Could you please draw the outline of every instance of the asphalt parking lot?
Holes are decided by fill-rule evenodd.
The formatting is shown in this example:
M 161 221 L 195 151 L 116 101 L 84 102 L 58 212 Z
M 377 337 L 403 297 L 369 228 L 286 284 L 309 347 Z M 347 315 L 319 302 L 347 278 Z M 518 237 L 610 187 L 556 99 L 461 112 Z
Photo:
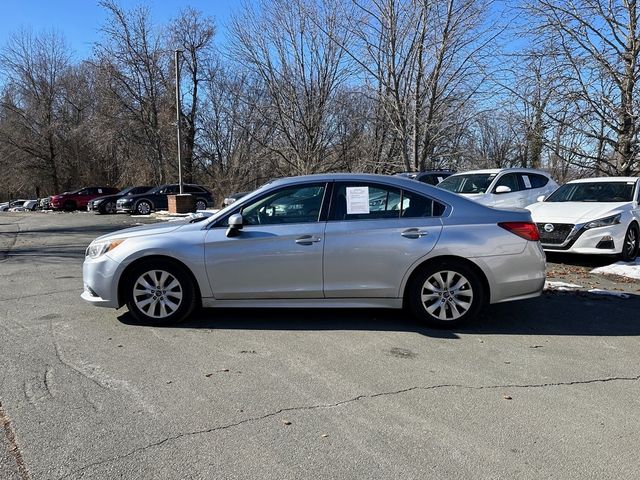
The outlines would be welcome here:
M 98 235 L 146 221 L 128 216 L 96 216 L 82 212 L 67 214 L 0 214 L 0 413 L 0 479 L 249 479 L 342 479 L 637 478 L 640 425 L 640 300 L 637 283 L 588 275 L 590 263 L 555 257 L 549 267 L 552 278 L 605 284 L 608 289 L 626 291 L 627 299 L 581 292 L 548 292 L 538 299 L 489 307 L 475 323 L 455 331 L 429 330 L 402 312 L 375 310 L 204 310 L 180 327 L 156 328 L 136 325 L 125 312 L 91 307 L 81 302 L 83 250 Z

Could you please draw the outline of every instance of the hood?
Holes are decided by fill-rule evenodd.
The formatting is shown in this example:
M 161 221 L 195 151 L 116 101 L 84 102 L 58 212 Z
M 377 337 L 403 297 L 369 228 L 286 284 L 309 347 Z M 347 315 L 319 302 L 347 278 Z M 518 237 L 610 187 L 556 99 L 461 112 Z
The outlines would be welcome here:
M 577 224 L 583 223 L 614 215 L 626 209 L 630 202 L 591 203 L 589 202 L 539 202 L 526 207 L 531 211 L 534 222 L 539 223 L 551 222 Z
M 141 226 L 123 229 L 98 237 L 93 241 L 98 241 L 119 238 L 129 238 L 149 235 L 164 234 L 172 232 L 189 223 L 186 221 L 177 221 L 175 222 L 164 222 Z

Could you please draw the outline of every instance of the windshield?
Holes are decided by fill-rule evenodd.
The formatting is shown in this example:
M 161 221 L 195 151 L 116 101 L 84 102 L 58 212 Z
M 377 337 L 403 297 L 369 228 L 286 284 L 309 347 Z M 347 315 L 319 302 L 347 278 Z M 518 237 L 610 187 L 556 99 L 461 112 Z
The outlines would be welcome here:
M 133 191 L 136 187 L 129 187 L 124 189 L 117 193 L 120 195 L 126 195 Z
M 632 201 L 634 182 L 596 182 L 584 183 L 571 183 L 563 185 L 545 200 L 545 202 L 628 202 Z
M 489 187 L 496 175 L 497 174 L 463 174 L 459 175 L 452 175 L 445 179 L 436 186 L 454 193 L 465 194 L 478 194 L 485 193 Z

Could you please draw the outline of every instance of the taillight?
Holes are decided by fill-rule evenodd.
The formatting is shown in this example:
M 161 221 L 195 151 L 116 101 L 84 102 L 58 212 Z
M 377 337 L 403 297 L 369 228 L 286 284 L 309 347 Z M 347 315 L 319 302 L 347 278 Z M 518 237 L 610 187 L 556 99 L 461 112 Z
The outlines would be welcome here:
M 497 224 L 506 230 L 527 240 L 534 241 L 539 241 L 540 237 L 539 232 L 535 223 L 529 222 L 501 222 Z

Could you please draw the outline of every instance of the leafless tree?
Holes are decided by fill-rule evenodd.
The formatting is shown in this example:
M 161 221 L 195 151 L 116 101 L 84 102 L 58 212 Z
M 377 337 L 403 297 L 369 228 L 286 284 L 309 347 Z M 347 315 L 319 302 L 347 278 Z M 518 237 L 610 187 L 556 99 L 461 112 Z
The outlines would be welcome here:
M 187 7 L 171 22 L 170 29 L 171 43 L 175 49 L 182 51 L 187 75 L 182 82 L 181 119 L 183 124 L 182 149 L 183 178 L 187 182 L 193 182 L 193 174 L 194 154 L 198 129 L 197 124 L 201 102 L 201 85 L 205 77 L 203 72 L 207 71 L 206 64 L 211 61 L 214 55 L 213 46 L 213 40 L 215 33 L 215 27 L 212 19 L 204 16 L 194 8 Z
M 343 45 L 349 42 L 348 33 L 338 21 L 338 0 L 262 0 L 257 8 L 248 4 L 244 12 L 233 20 L 234 41 L 233 48 L 233 57 L 253 74 L 260 78 L 269 101 L 255 104 L 255 112 L 274 126 L 273 134 L 264 146 L 273 152 L 275 170 L 285 174 L 301 174 L 317 172 L 327 168 L 326 161 L 336 140 L 336 123 L 332 115 L 332 104 L 337 90 L 346 80 L 349 72 Z
M 567 127 L 578 130 L 585 139 L 590 139 L 591 144 L 579 154 L 582 158 L 591 160 L 595 169 L 609 173 L 629 174 L 638 171 L 638 113 L 639 103 L 636 84 L 640 74 L 640 39 L 639 10 L 636 0 L 530 0 L 527 4 L 527 10 L 536 21 L 535 28 L 558 46 L 558 66 L 563 73 L 565 89 L 562 93 L 565 98 L 571 101 L 575 115 Z
M 105 0 L 99 3 L 105 8 L 109 15 L 107 23 L 102 27 L 103 40 L 95 46 L 96 67 L 106 74 L 106 84 L 114 101 L 118 102 L 120 119 L 125 121 L 119 128 L 127 128 L 132 140 L 141 146 L 142 158 L 138 158 L 136 163 L 149 161 L 154 180 L 159 183 L 163 183 L 167 180 L 168 164 L 174 157 L 168 154 L 172 149 L 170 139 L 175 138 L 172 127 L 173 116 L 171 107 L 175 105 L 172 93 L 172 83 L 167 77 L 170 69 L 171 55 L 165 46 L 164 39 L 154 27 L 148 9 L 144 7 L 139 7 L 127 12 L 113 0 Z
M 57 192 L 61 185 L 59 172 L 61 161 L 60 154 L 61 142 L 59 124 L 60 104 L 64 102 L 62 81 L 69 67 L 70 55 L 68 47 L 62 37 L 53 32 L 36 35 L 28 31 L 21 31 L 11 37 L 0 53 L 0 65 L 5 76 L 4 90 L 0 105 L 4 113 L 4 121 L 0 130 L 0 141 L 26 161 L 25 168 L 34 169 L 44 172 L 50 188 Z

